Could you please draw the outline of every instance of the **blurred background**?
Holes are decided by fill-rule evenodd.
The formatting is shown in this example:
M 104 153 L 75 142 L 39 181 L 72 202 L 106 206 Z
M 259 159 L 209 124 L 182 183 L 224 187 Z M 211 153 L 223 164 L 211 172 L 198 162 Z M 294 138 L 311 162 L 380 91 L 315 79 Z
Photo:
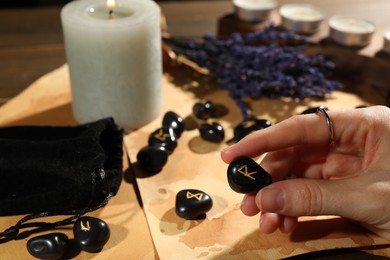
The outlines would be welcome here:
M 1 0 L 0 5 L 0 72 L 0 106 L 18 94 L 41 76 L 61 66 L 66 62 L 60 16 L 61 8 L 72 0 Z M 190 37 L 199 36 L 206 32 L 215 30 L 217 18 L 232 10 L 231 0 L 199 0 L 195 1 L 187 0 L 156 0 L 167 18 L 170 33 Z
M 66 63 L 60 16 L 61 8 L 72 0 L 1 0 L 0 6 L 0 106 L 19 93 L 40 77 Z M 233 12 L 232 0 L 155 0 L 160 6 L 168 27 L 168 32 L 173 36 L 192 38 L 198 38 L 207 33 L 216 33 L 219 19 Z M 327 8 L 327 16 L 336 14 L 351 15 L 369 20 L 375 23 L 378 29 L 377 40 L 382 41 L 380 33 L 390 28 L 390 19 L 388 13 L 390 9 L 390 0 L 348 0 L 344 1 L 334 0 L 321 1 L 317 0 L 278 0 L 279 4 L 299 2 L 313 2 L 321 8 Z
M 13 0 L 11 1 L 1 1 L 0 4 L 0 8 L 4 7 L 4 8 L 25 7 L 31 7 L 38 6 L 36 7 L 43 6 L 61 6 L 72 0 Z M 155 0 L 158 2 L 164 2 L 171 1 L 173 0 Z M 188 0 L 175 0 L 178 1 L 190 1 Z M 219 0 L 222 1 L 228 1 L 226 0 Z M 208 0 L 204 0 L 202 1 L 206 1 Z
M 70 1 L 71 0 L 14 0 L 10 1 L 1 1 L 0 3 L 0 7 L 25 7 L 44 6 L 54 6 L 63 5 Z

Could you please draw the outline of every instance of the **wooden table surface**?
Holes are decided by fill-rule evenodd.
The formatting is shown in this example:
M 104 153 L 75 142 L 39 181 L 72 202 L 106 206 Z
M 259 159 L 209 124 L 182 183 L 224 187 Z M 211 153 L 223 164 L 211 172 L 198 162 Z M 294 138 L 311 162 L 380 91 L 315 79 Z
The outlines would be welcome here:
M 36 80 L 66 63 L 61 26 L 59 15 L 62 7 L 37 7 L 33 8 L 0 9 L 0 106 L 0 125 L 19 124 L 44 124 L 51 123 L 60 125 L 67 124 L 75 124 L 69 104 L 69 93 L 51 93 L 52 89 L 46 89 L 42 81 L 35 82 Z M 113 206 L 114 212 L 108 212 L 103 210 L 93 213 L 97 216 L 103 216 L 114 218 L 113 222 L 123 224 L 127 232 L 118 231 L 121 236 L 115 236 L 101 253 L 93 254 L 82 252 L 75 252 L 70 256 L 76 259 L 105 259 L 109 258 L 126 259 L 158 259 L 142 209 L 138 204 L 132 184 L 125 181 L 121 187 L 121 195 L 113 199 Z M 159 3 L 167 21 L 169 33 L 176 36 L 199 37 L 206 32 L 216 33 L 218 18 L 233 11 L 231 1 L 163 1 Z M 313 3 L 323 8 L 328 15 L 341 14 L 365 18 L 375 23 L 377 27 L 377 33 L 372 44 L 362 51 L 370 55 L 381 49 L 383 42 L 382 33 L 390 27 L 390 18 L 388 14 L 390 7 L 390 0 L 350 0 L 340 1 L 334 0 L 322 1 L 308 0 L 300 2 Z M 60 105 L 54 113 L 36 113 L 23 105 L 38 93 L 47 93 L 60 97 L 51 103 Z M 29 259 L 26 249 L 26 238 L 18 240 L 0 244 L 0 259 Z M 21 216 L 0 217 L 0 231 L 16 223 Z M 41 106 L 51 107 L 50 102 L 45 104 L 36 104 L 37 109 Z M 58 71 L 52 72 L 62 76 L 63 67 Z M 289 0 L 283 0 L 279 4 L 296 2 Z M 32 87 L 34 91 L 26 91 L 18 95 L 28 87 Z M 71 234 L 69 228 L 65 228 L 64 233 Z M 115 226 L 112 230 L 120 230 L 120 226 Z M 59 113 L 64 116 L 60 118 L 56 117 Z

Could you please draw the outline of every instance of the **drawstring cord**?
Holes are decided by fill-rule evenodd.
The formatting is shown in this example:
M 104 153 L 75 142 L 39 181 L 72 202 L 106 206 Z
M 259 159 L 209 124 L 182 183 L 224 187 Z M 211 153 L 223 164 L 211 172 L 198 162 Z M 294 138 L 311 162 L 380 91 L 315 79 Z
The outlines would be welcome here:
M 10 227 L 4 231 L 0 233 L 0 243 L 2 243 L 16 238 L 19 234 L 21 229 L 32 227 L 42 228 L 45 230 L 51 229 L 59 226 L 63 226 L 69 224 L 74 220 L 79 218 L 85 214 L 96 210 L 106 205 L 111 198 L 113 197 L 113 193 L 109 193 L 107 197 L 98 205 L 92 208 L 81 210 L 74 210 L 62 212 L 46 212 L 35 214 L 31 214 L 24 217 L 18 221 L 15 225 Z M 62 220 L 50 223 L 46 222 L 34 222 L 24 223 L 33 219 L 54 216 L 59 216 L 62 215 L 73 215 Z

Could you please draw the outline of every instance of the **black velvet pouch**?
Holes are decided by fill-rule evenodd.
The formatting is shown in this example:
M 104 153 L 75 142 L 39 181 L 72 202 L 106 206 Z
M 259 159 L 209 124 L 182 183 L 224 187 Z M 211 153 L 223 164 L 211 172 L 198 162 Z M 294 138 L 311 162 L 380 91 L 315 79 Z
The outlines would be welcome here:
M 5 127 L 0 129 L 0 216 L 23 214 L 33 214 L 54 215 L 58 213 L 70 214 L 90 211 L 102 204 L 108 197 L 112 197 L 117 193 L 122 179 L 123 141 L 123 132 L 117 126 L 111 117 L 94 122 L 73 127 L 27 126 Z

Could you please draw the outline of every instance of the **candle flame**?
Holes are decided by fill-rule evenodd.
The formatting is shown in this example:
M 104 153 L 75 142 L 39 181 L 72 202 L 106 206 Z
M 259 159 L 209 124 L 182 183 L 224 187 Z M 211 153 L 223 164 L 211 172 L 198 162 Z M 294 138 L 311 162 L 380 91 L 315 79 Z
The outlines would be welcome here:
M 106 5 L 108 9 L 112 10 L 116 5 L 115 0 L 106 0 Z

